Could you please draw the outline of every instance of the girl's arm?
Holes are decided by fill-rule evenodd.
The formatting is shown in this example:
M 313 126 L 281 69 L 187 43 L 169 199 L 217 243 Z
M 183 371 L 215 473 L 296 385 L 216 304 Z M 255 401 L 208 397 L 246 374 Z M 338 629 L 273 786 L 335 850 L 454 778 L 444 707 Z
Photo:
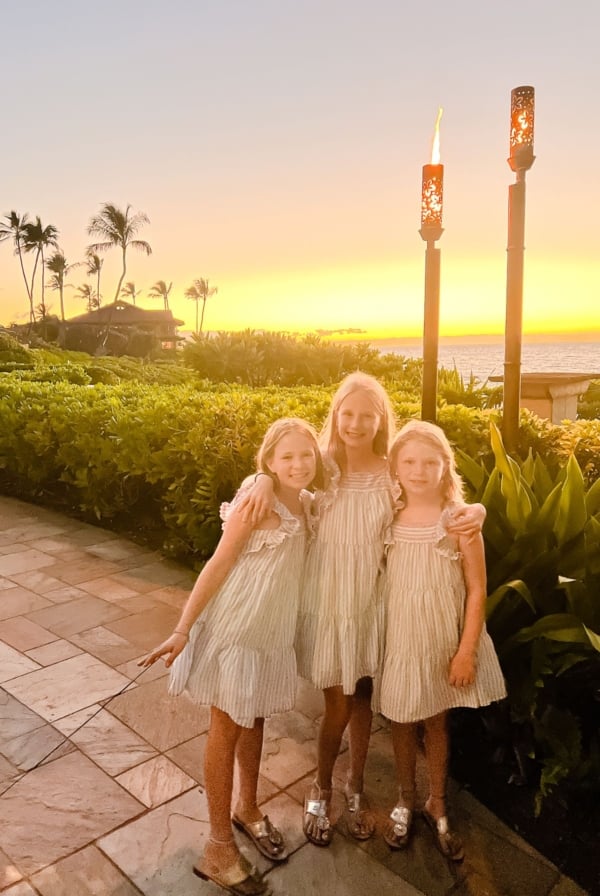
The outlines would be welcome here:
M 242 484 L 242 492 L 237 501 L 237 507 L 241 510 L 244 521 L 255 525 L 263 520 L 272 511 L 274 494 L 274 482 L 267 473 L 247 477 Z
M 186 645 L 192 625 L 221 586 L 238 559 L 254 527 L 252 523 L 244 521 L 238 507 L 234 507 L 226 521 L 221 538 L 214 553 L 203 568 L 188 598 L 173 632 L 169 638 L 137 664 L 146 667 L 151 665 L 161 657 L 166 656 L 165 664 L 168 668 Z
M 481 532 L 487 513 L 485 506 L 479 503 L 470 505 L 468 504 L 461 505 L 455 509 L 451 517 L 446 524 L 447 531 L 454 536 L 464 536 L 476 538 Z
M 475 679 L 479 640 L 485 619 L 486 583 L 486 572 L 483 539 L 481 534 L 474 536 L 459 538 L 459 548 L 463 556 L 463 571 L 466 589 L 466 601 L 463 627 L 457 651 L 451 661 L 449 671 L 449 682 L 451 686 L 460 687 L 472 684 Z

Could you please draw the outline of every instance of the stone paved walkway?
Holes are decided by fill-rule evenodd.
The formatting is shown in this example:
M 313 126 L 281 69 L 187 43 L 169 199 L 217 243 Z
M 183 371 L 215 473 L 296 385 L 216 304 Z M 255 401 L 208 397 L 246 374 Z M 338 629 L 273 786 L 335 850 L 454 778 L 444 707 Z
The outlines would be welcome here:
M 201 768 L 209 713 L 186 699 L 167 697 L 165 668 L 161 663 L 141 673 L 135 661 L 169 633 L 195 577 L 189 571 L 112 533 L 15 500 L 0 497 L 0 794 L 0 892 L 5 896 L 215 896 L 224 891 L 191 875 L 191 866 L 202 849 L 209 828 Z M 363 896 L 368 893 L 393 896 L 582 896 L 582 891 L 465 792 L 453 792 L 452 801 L 466 845 L 467 858 L 459 868 L 450 867 L 433 846 L 429 832 L 418 819 L 410 849 L 392 854 L 379 835 L 362 845 L 348 837 L 340 820 L 332 847 L 318 850 L 306 842 L 300 828 L 302 797 L 316 765 L 315 736 L 323 702 L 320 694 L 301 682 L 295 711 L 268 720 L 260 791 L 265 810 L 283 830 L 293 852 L 288 863 L 273 869 L 241 838 L 242 850 L 265 871 L 276 896 Z M 380 717 L 374 726 L 367 772 L 367 792 L 379 810 L 378 827 L 394 801 L 394 776 L 389 731 Z M 338 784 L 344 778 L 346 752 L 337 763 Z M 338 795 L 333 815 L 339 817 L 342 805 Z

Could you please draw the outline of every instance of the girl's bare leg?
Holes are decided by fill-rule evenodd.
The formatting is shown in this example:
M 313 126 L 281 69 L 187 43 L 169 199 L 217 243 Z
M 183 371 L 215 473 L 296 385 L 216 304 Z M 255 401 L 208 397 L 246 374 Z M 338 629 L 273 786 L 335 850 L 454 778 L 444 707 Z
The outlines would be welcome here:
M 335 686 L 324 690 L 325 704 L 325 712 L 320 727 L 318 738 L 318 765 L 316 782 L 320 788 L 326 791 L 330 791 L 332 786 L 332 778 L 334 765 L 339 753 L 343 733 L 351 717 L 355 697 L 343 693 L 341 686 Z
M 349 740 L 350 766 L 345 791 L 347 807 L 346 819 L 350 833 L 358 839 L 366 839 L 372 835 L 375 827 L 375 821 L 363 794 L 364 786 L 364 773 L 371 731 L 372 717 L 371 701 L 372 693 L 372 678 L 363 678 L 358 681 L 355 691 L 349 723 Z
M 236 747 L 242 729 L 225 712 L 212 705 L 210 723 L 205 754 L 204 771 L 210 826 L 210 838 L 204 852 L 204 860 L 224 870 L 230 867 L 240 855 L 234 840 L 231 819 L 231 806 L 233 785 L 234 763 Z
M 260 718 L 255 720 L 254 728 L 243 728 L 238 739 L 235 752 L 239 773 L 239 793 L 235 813 L 240 820 L 246 823 L 251 823 L 262 820 L 263 816 L 257 805 L 257 795 L 259 772 L 263 745 L 264 719 Z
M 425 735 L 425 753 L 429 779 L 430 793 L 426 805 L 427 810 L 434 818 L 438 818 L 446 814 L 446 791 L 448 770 L 449 748 L 449 741 L 447 725 L 447 713 L 443 712 L 424 721 Z
M 392 744 L 394 751 L 399 788 L 399 804 L 403 805 L 412 811 L 415 803 L 415 783 L 417 748 L 417 725 L 413 723 L 402 723 L 392 722 L 391 727 Z
M 326 846 L 331 842 L 332 834 L 328 816 L 331 798 L 333 768 L 338 755 L 344 730 L 349 722 L 354 698 L 343 693 L 341 685 L 324 689 L 325 710 L 319 731 L 317 744 L 318 754 L 318 764 L 316 778 L 305 800 L 305 808 L 303 820 L 303 830 L 308 839 L 317 845 Z
M 404 723 L 392 722 L 391 729 L 392 743 L 394 751 L 399 788 L 397 802 L 386 821 L 383 833 L 384 839 L 392 849 L 404 849 L 408 844 L 411 836 L 415 796 L 415 782 L 417 747 L 417 725 L 412 723 Z
M 438 849 L 451 861 L 461 861 L 464 857 L 464 850 L 461 838 L 449 827 L 446 805 L 446 793 L 449 751 L 449 740 L 447 724 L 447 713 L 445 712 L 425 720 L 425 753 L 429 777 L 430 793 L 425 805 L 423 815 L 433 831 Z

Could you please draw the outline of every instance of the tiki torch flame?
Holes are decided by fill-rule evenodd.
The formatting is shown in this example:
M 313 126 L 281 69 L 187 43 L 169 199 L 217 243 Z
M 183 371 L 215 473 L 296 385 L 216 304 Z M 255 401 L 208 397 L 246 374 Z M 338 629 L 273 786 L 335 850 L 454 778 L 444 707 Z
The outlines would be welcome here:
M 436 165 L 440 164 L 440 123 L 443 113 L 443 109 L 439 107 L 435 124 L 434 133 L 432 144 L 431 164 Z

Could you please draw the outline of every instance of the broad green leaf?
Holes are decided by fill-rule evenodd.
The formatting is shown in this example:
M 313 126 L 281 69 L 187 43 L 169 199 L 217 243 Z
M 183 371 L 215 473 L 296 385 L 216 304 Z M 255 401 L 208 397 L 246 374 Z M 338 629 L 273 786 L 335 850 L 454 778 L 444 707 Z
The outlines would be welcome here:
M 474 460 L 459 448 L 456 448 L 455 453 L 457 461 L 457 465 L 461 474 L 470 484 L 478 494 L 483 485 L 486 477 L 486 472 L 482 465 Z
M 529 588 L 522 580 L 515 579 L 505 583 L 499 587 L 487 598 L 486 605 L 488 617 L 491 616 L 500 604 L 507 593 L 512 592 L 517 593 L 535 614 L 536 610 Z
M 590 629 L 584 625 L 583 627 L 588 637 L 590 643 L 594 648 L 598 652 L 600 652 L 600 635 Z
M 583 532 L 588 517 L 585 499 L 585 487 L 582 473 L 575 457 L 571 455 L 566 467 L 566 474 L 563 486 L 561 490 L 559 504 L 554 529 L 559 545 L 563 545 Z
M 589 516 L 594 516 L 600 512 L 600 477 L 591 486 L 586 495 L 586 505 Z
M 506 501 L 506 513 L 511 524 L 517 533 L 524 531 L 533 508 L 532 496 L 521 474 L 518 464 L 506 453 L 498 428 L 491 422 L 490 427 L 490 436 L 497 467 L 501 475 L 501 489 Z

